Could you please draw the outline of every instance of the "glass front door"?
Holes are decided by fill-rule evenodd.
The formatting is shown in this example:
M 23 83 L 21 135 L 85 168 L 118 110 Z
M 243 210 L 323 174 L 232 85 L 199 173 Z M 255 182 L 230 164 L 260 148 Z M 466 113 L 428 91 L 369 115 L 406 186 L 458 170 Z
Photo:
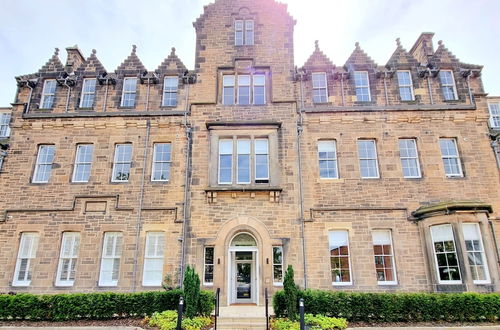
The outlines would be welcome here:
M 236 266 L 237 266 L 236 273 L 236 299 L 240 300 L 241 299 L 247 299 L 252 300 L 252 284 L 251 277 L 252 279 L 251 273 L 252 274 L 251 270 L 252 266 L 251 262 L 246 261 L 246 262 L 237 261 Z

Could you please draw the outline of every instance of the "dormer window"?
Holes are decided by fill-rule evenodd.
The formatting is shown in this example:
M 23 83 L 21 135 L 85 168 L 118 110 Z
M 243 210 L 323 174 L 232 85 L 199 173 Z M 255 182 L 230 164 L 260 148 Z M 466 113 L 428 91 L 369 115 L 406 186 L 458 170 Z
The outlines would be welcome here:
M 54 101 L 55 97 L 56 84 L 56 80 L 52 79 L 50 80 L 45 80 L 44 82 L 42 94 L 41 103 L 40 109 L 51 109 L 53 106 Z
M 356 97 L 358 102 L 367 102 L 371 101 L 370 89 L 369 82 L 368 72 L 364 71 L 355 71 L 354 74 L 354 81 L 355 85 Z
M 399 89 L 400 97 L 402 101 L 413 101 L 414 99 L 412 82 L 411 75 L 410 71 L 397 71 L 397 76 Z
M 122 101 L 121 106 L 124 107 L 134 107 L 135 105 L 137 78 L 135 77 L 125 77 L 124 80 L 123 86 Z
M 440 70 L 439 74 L 443 96 L 444 100 L 449 101 L 456 100 L 458 99 L 457 94 L 456 87 L 453 75 L 453 72 L 450 70 Z
M 161 105 L 166 106 L 173 107 L 177 105 L 178 79 L 178 76 L 168 76 L 164 78 L 163 103 Z
M 93 106 L 95 97 L 96 85 L 96 79 L 84 79 L 83 84 L 81 100 L 80 104 L 80 108 L 90 108 Z
M 235 23 L 235 46 L 249 45 L 253 45 L 254 43 L 254 21 L 252 20 L 236 20 Z
M 313 102 L 316 103 L 325 103 L 328 101 L 327 82 L 326 73 L 322 72 L 318 73 L 312 73 L 313 98 Z

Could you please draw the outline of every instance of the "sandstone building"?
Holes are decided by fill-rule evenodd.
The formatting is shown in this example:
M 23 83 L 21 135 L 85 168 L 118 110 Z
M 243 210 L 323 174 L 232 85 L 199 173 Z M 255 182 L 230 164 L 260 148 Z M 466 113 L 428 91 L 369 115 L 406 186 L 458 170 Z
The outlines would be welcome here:
M 163 278 L 174 286 L 181 282 L 184 267 L 194 265 L 207 289 L 221 288 L 222 304 L 243 303 L 263 304 L 264 289 L 280 290 L 286 265 L 294 265 L 297 283 L 302 287 L 336 290 L 382 292 L 421 291 L 499 291 L 499 173 L 491 146 L 488 104 L 481 80 L 481 66 L 462 63 L 440 41 L 435 50 L 431 33 L 423 33 L 409 51 L 399 43 L 386 65 L 378 65 L 357 45 L 344 64 L 336 65 L 320 50 L 318 43 L 304 66 L 295 67 L 293 33 L 295 22 L 284 5 L 271 0 L 215 0 L 194 23 L 196 38 L 195 69 L 189 71 L 173 51 L 154 71 L 144 68 L 135 48 L 115 71 L 106 70 L 94 51 L 86 58 L 77 47 L 68 47 L 66 64 L 61 63 L 58 50 L 37 73 L 17 77 L 18 91 L 12 112 L 10 146 L 0 174 L 1 193 L 0 204 L 0 292 L 51 292 L 130 291 L 160 289 Z

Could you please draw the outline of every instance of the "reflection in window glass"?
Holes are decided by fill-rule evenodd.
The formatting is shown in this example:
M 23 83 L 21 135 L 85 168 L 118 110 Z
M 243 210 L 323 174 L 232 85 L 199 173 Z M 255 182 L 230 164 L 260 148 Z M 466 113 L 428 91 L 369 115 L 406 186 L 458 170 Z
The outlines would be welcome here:
M 350 264 L 348 230 L 338 230 L 329 232 L 329 248 L 330 252 L 331 272 L 332 280 L 333 284 L 352 284 Z
M 461 277 L 453 233 L 451 225 L 440 225 L 431 227 L 431 233 L 439 281 L 443 283 L 461 283 Z

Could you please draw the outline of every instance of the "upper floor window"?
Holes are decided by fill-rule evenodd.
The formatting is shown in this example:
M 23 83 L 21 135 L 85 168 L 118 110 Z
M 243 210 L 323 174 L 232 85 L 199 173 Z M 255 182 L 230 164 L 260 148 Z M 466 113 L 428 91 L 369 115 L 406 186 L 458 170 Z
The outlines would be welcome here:
M 117 286 L 120 272 L 120 262 L 122 250 L 123 237 L 122 233 L 118 232 L 105 232 L 101 260 L 101 266 L 98 286 Z
M 316 103 L 324 103 L 328 101 L 327 82 L 327 78 L 326 73 L 322 72 L 324 73 L 312 73 L 313 98 L 313 102 Z
M 421 176 L 419 161 L 417 150 L 416 139 L 399 139 L 399 144 L 401 164 L 402 164 L 403 176 L 406 178 L 420 178 Z
M 379 178 L 378 164 L 377 155 L 376 144 L 375 140 L 358 140 L 358 152 L 359 156 L 361 177 L 364 178 Z
M 37 183 L 44 183 L 48 182 L 51 174 L 52 166 L 55 154 L 55 145 L 40 145 L 38 149 L 38 153 L 35 166 L 33 178 L 32 182 Z
M 178 77 L 176 76 L 168 76 L 164 78 L 163 100 L 162 106 L 176 106 L 177 104 L 178 82 Z
M 92 107 L 94 103 L 96 88 L 96 79 L 84 79 L 80 104 L 80 108 L 92 108 Z
M 453 231 L 451 225 L 448 224 L 444 225 L 439 225 L 430 227 L 433 245 L 435 263 L 437 268 L 438 278 L 438 282 L 441 284 L 461 284 L 461 276 L 457 253 Z
M 355 71 L 354 74 L 354 78 L 355 88 L 357 100 L 359 102 L 366 102 L 371 101 L 371 96 L 370 92 L 369 79 L 368 72 L 364 71 Z
M 254 21 L 252 20 L 236 20 L 235 23 L 235 44 L 236 46 L 247 45 L 253 45 L 254 43 Z
M 55 285 L 58 286 L 73 286 L 76 276 L 76 265 L 78 256 L 80 241 L 80 234 L 76 232 L 64 232 L 63 234 L 61 246 L 59 262 L 57 272 L 56 282 Z
M 456 139 L 452 138 L 441 138 L 439 141 L 446 177 L 462 177 L 463 175 L 461 163 L 457 147 L 457 143 Z
M 41 104 L 40 108 L 43 109 L 51 109 L 53 106 L 54 101 L 55 97 L 56 85 L 56 80 L 52 79 L 50 80 L 45 80 L 44 83 L 42 93 Z
M 132 144 L 118 144 L 115 148 L 115 152 L 113 170 L 112 182 L 128 182 L 129 179 L 132 160 Z
M 392 243 L 391 230 L 376 230 L 372 232 L 372 237 L 374 253 L 375 263 L 375 267 L 377 279 L 379 285 L 397 284 L 393 248 Z
M 0 116 L 0 138 L 3 137 L 9 137 L 10 135 L 10 126 L 11 114 L 9 113 L 1 113 Z
M 412 80 L 410 71 L 397 71 L 397 76 L 399 89 L 400 97 L 402 101 L 410 101 L 414 100 L 413 89 Z
M 35 260 L 39 237 L 38 233 L 30 232 L 22 232 L 21 237 L 15 269 L 14 274 L 14 278 L 12 284 L 14 286 L 29 286 L 31 282 L 33 270 L 33 260 Z
M 144 260 L 143 279 L 143 286 L 159 286 L 162 284 L 163 276 L 164 252 L 165 246 L 165 232 L 148 232 L 146 235 L 145 256 Z
M 458 100 L 456 87 L 455 83 L 453 73 L 451 70 L 440 70 L 439 74 L 443 96 L 444 100 L 448 101 L 451 100 Z
M 82 144 L 77 146 L 77 149 L 73 174 L 73 182 L 88 182 L 89 180 L 92 163 L 93 153 L 93 144 Z
M 122 101 L 121 106 L 124 107 L 134 107 L 135 105 L 136 93 L 137 82 L 137 78 L 133 77 L 128 77 L 124 78 L 123 86 Z
M 266 103 L 266 79 L 265 74 L 257 74 L 249 75 L 244 74 L 240 75 L 223 75 L 223 90 L 222 101 L 224 105 L 232 105 L 236 104 L 241 105 L 262 105 Z
M 490 126 L 493 128 L 500 128 L 500 103 L 489 103 L 488 106 L 489 106 L 490 118 Z M 1 133 L 0 135 L 1 137 Z
M 232 184 L 269 183 L 269 147 L 267 138 L 242 138 L 240 139 L 223 139 L 219 140 L 219 157 L 218 180 L 219 184 Z
M 155 143 L 154 146 L 153 164 L 152 169 L 152 174 L 151 181 L 168 181 L 170 176 L 171 160 L 171 143 Z
M 349 248 L 349 236 L 347 230 L 337 230 L 329 232 L 329 248 L 332 283 L 334 285 L 351 285 L 352 281 L 351 266 Z
M 318 141 L 318 152 L 319 164 L 320 178 L 338 178 L 337 154 L 336 153 L 336 144 L 334 140 L 325 141 Z

